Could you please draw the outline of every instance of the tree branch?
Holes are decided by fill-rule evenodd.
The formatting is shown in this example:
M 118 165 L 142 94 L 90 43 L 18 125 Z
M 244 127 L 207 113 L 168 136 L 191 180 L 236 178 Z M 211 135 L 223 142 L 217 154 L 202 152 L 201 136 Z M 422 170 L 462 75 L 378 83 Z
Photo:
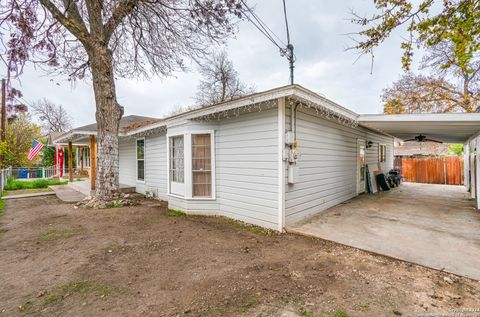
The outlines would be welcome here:
M 73 18 L 67 17 L 49 0 L 40 0 L 41 5 L 46 8 L 54 18 L 76 37 L 85 45 L 89 45 L 90 37 L 89 33 L 84 31 L 86 30 L 85 25 L 79 25 Z

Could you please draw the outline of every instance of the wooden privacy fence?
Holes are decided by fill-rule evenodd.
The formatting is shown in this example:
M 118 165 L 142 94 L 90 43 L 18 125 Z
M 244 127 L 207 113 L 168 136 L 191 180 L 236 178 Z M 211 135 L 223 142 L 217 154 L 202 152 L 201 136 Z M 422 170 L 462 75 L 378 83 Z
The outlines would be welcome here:
M 463 158 L 459 156 L 453 156 L 449 157 L 416 158 L 407 158 L 395 157 L 395 168 L 400 169 L 405 182 L 437 184 L 460 185 L 464 184 L 464 165 Z

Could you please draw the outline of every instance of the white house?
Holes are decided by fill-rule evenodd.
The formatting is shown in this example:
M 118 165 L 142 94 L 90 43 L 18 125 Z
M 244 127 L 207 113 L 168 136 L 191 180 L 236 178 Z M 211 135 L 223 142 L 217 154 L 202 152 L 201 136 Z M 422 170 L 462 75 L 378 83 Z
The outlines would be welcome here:
M 358 123 L 359 115 L 315 93 L 297 85 L 292 85 L 255 94 L 231 101 L 183 113 L 160 120 L 145 117 L 127 116 L 122 122 L 120 130 L 119 162 L 120 166 L 120 183 L 124 186 L 134 187 L 139 194 L 149 192 L 160 199 L 168 201 L 169 208 L 195 214 L 221 215 L 269 228 L 280 230 L 287 226 L 365 192 L 366 164 L 371 172 L 380 170 L 385 172 L 393 168 L 393 136 Z M 90 138 L 90 147 L 94 146 L 96 126 L 90 125 L 69 131 L 56 139 L 55 143 L 59 145 L 70 143 L 79 146 L 87 144 Z M 90 155 L 90 160 L 95 159 L 95 155 Z

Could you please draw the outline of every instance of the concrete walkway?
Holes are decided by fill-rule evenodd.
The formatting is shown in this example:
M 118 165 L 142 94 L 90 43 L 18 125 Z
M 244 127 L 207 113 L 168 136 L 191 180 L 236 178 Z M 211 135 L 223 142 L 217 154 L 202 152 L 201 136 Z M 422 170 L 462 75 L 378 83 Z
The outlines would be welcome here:
M 50 188 L 54 191 L 58 198 L 64 202 L 71 203 L 77 202 L 82 200 L 87 196 L 78 191 L 73 189 L 67 185 L 57 185 L 55 186 L 49 186 L 49 189 Z
M 42 192 L 29 194 L 13 195 L 7 196 L 3 196 L 2 199 L 7 200 L 25 198 L 35 197 L 44 196 L 55 195 L 56 193 L 52 191 L 47 191 L 49 192 Z
M 400 188 L 387 192 L 374 195 L 363 195 L 341 205 L 334 207 L 303 222 L 287 228 L 288 231 L 317 237 L 429 267 L 480 280 L 480 213 L 475 209 L 473 200 L 468 199 L 464 187 L 439 185 L 404 183 Z

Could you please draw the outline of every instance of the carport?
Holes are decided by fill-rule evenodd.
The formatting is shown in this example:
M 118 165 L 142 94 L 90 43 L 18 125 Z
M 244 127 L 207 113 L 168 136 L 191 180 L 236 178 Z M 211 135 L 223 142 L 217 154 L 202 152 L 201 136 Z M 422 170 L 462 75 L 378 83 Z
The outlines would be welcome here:
M 475 149 L 480 148 L 480 113 L 441 113 L 439 114 L 409 114 L 387 115 L 382 114 L 364 115 L 360 115 L 359 120 L 359 124 L 365 125 L 372 129 L 387 133 L 401 140 L 412 139 L 419 135 L 427 136 L 427 138 L 441 141 L 445 143 L 459 143 L 464 144 L 464 148 L 465 186 L 472 199 L 480 196 L 480 186 L 477 186 L 477 180 L 480 181 L 480 168 L 476 170 L 475 166 L 480 166 L 480 157 Z M 480 199 L 476 199 L 476 208 L 480 210 Z
M 430 139 L 438 140 L 448 143 L 464 143 L 465 175 L 465 186 L 453 186 L 405 183 L 398 189 L 373 195 L 362 195 L 288 228 L 288 231 L 314 236 L 429 267 L 480 280 L 480 214 L 478 210 L 480 206 L 480 188 L 477 184 L 480 179 L 480 156 L 476 154 L 480 146 L 480 114 L 453 113 L 447 114 L 360 115 L 359 124 L 404 140 L 412 139 L 421 134 Z

